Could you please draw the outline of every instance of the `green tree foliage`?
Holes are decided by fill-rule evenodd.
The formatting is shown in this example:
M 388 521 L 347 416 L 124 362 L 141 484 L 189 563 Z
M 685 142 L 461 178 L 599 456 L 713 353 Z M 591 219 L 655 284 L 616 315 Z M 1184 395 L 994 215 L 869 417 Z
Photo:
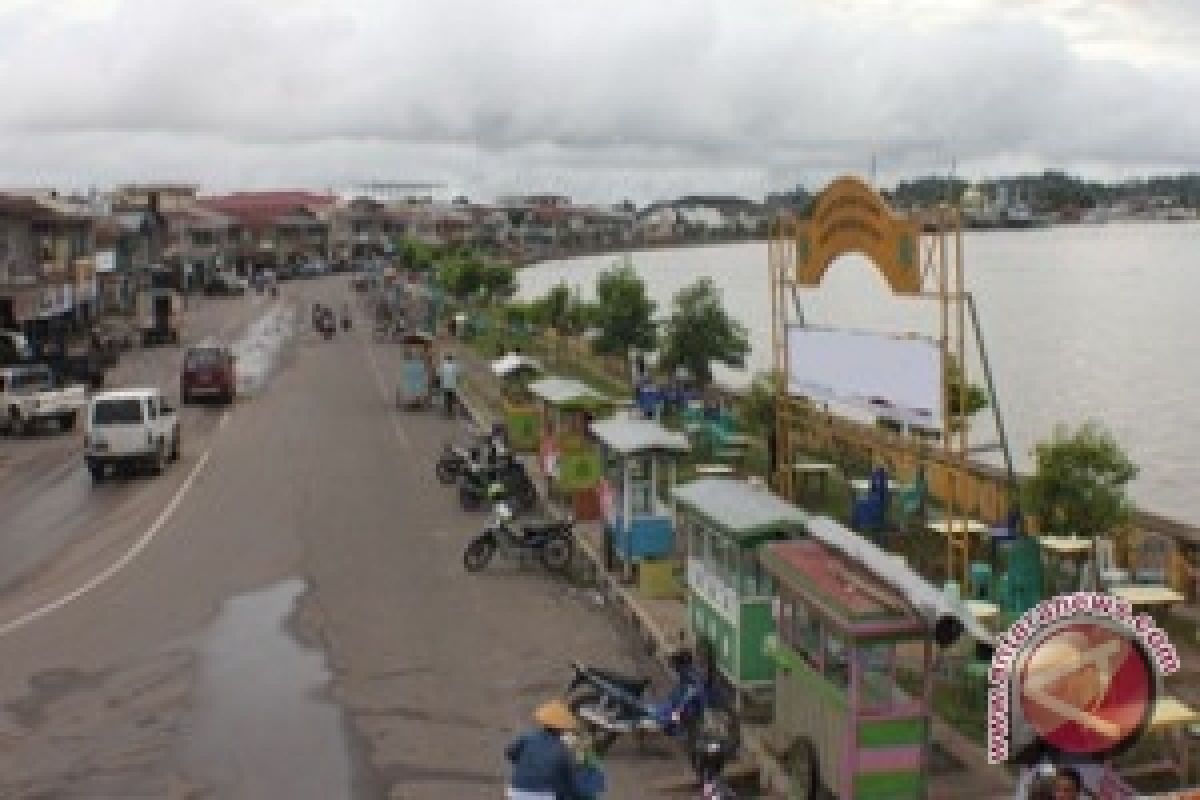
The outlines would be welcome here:
M 484 285 L 485 266 L 481 260 L 473 256 L 465 256 L 456 254 L 442 258 L 438 265 L 438 280 L 447 293 L 461 303 L 476 295 Z
M 1072 533 L 1093 537 L 1108 534 L 1128 519 L 1133 507 L 1126 493 L 1126 486 L 1138 475 L 1138 469 L 1129 459 L 1110 432 L 1098 423 L 1091 420 L 1072 433 L 1064 426 L 1057 426 L 1051 439 L 1035 446 L 1036 472 L 1024 482 L 1027 508 L 1041 520 L 1042 528 L 1053 532 Z
M 551 288 L 547 293 L 532 304 L 533 319 L 538 324 L 551 328 L 561 336 L 576 335 L 581 333 L 587 328 L 590 318 L 589 308 L 582 301 L 578 292 L 563 282 Z
M 723 307 L 720 292 L 711 279 L 706 277 L 680 290 L 673 299 L 673 311 L 666 323 L 660 363 L 665 370 L 673 371 L 680 367 L 685 367 L 701 386 L 706 385 L 712 381 L 711 365 L 714 361 L 734 367 L 743 367 L 750 348 L 746 328 L 729 316 Z
M 757 374 L 745 394 L 740 398 L 739 417 L 750 432 L 759 435 L 766 435 L 775 425 L 780 376 L 775 372 L 766 372 Z
M 966 388 L 965 407 L 961 407 L 963 399 L 961 393 L 963 373 L 956 359 L 948 358 L 946 364 L 946 398 L 947 408 L 952 416 L 964 416 L 968 417 L 988 407 L 990 403 L 987 393 L 981 386 L 968 382 Z
M 401 264 L 405 269 L 426 272 L 434 270 L 440 253 L 432 246 L 416 239 L 406 237 L 396 242 L 396 248 Z
M 510 265 L 492 262 L 485 265 L 482 275 L 482 286 L 490 300 L 505 299 L 511 298 L 515 294 L 517 287 L 514 269 Z
M 475 297 L 488 301 L 510 297 L 517 291 L 514 271 L 511 266 L 486 261 L 477 254 L 467 249 L 459 249 L 440 258 L 437 263 L 438 281 L 447 293 L 461 303 Z
M 591 321 L 600 332 L 593 344 L 595 351 L 604 354 L 626 356 L 631 348 L 648 351 L 656 346 L 657 332 L 653 319 L 657 304 L 647 295 L 644 283 L 628 260 L 599 274 L 596 283 L 596 301 L 592 308 Z

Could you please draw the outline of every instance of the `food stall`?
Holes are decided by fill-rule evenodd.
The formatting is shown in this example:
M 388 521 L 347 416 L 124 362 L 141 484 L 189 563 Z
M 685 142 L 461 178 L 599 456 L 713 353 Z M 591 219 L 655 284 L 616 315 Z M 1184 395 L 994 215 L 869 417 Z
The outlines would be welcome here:
M 791 782 L 791 797 L 814 797 L 825 791 L 839 798 L 900 800 L 925 798 L 925 769 L 929 742 L 932 644 L 924 621 L 903 597 L 855 561 L 816 538 L 771 542 L 759 550 L 760 561 L 778 591 L 773 617 L 778 631 L 774 653 L 777 666 L 771 738 L 774 750 L 781 754 Z M 916 688 L 910 695 L 900 688 L 899 672 L 906 667 Z
M 599 490 L 602 473 L 602 461 L 599 447 L 589 436 L 588 426 L 591 420 L 608 412 L 618 403 L 577 380 L 555 377 L 548 377 L 529 383 L 528 390 L 537 401 L 542 428 L 538 448 L 538 466 L 552 494 L 564 495 L 578 521 L 598 521 L 602 518 Z
M 773 684 L 775 663 L 769 643 L 775 635 L 772 611 L 774 581 L 761 567 L 755 551 L 765 542 L 804 535 L 807 514 L 771 493 L 766 486 L 732 478 L 705 478 L 675 487 L 670 494 L 676 502 L 677 530 L 686 537 L 688 614 L 692 636 L 715 667 L 739 693 L 769 690 Z
M 666 478 L 669 488 L 675 484 L 677 458 L 689 450 L 688 438 L 683 434 L 669 430 L 656 421 L 622 413 L 609 418 L 591 423 L 591 432 L 602 444 L 606 472 L 600 486 L 605 533 L 606 553 L 618 559 L 629 575 L 635 565 L 645 561 L 655 561 L 667 558 L 674 551 L 674 527 L 670 507 L 661 499 L 658 489 L 661 478 Z
M 491 372 L 503 381 L 502 405 L 509 446 L 516 452 L 537 452 L 542 428 L 540 411 L 528 386 L 528 381 L 534 376 L 542 372 L 542 366 L 538 360 L 516 353 L 510 353 L 490 363 Z

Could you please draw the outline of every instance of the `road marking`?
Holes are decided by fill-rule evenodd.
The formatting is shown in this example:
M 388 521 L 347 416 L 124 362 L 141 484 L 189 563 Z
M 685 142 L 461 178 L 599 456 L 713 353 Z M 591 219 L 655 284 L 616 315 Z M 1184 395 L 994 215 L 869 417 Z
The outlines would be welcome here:
M 370 344 L 364 341 L 364 347 L 381 396 L 389 412 L 388 417 L 393 431 L 397 439 L 404 448 L 411 449 L 411 442 L 399 422 L 398 416 L 391 411 L 392 404 L 381 369 L 374 354 L 373 349 Z
M 213 445 L 210 444 L 166 506 L 150 526 L 122 557 L 98 574 L 77 588 L 53 601 L 37 608 L 0 626 L 0 637 L 6 636 L 66 606 L 104 584 L 130 564 L 141 554 L 168 523 L 186 495 L 209 461 Z M 230 414 L 226 410 L 218 426 L 223 426 Z

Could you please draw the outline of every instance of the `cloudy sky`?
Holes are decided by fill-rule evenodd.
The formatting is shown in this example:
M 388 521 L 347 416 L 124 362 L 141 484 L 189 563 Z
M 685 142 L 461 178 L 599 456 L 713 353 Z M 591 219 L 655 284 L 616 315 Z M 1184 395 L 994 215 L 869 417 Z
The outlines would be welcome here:
M 1101 177 L 1200 169 L 1200 0 L 533 0 L 418 2 L 403 0 L 0 0 L 0 184 L 83 186 L 129 180 L 188 179 L 209 186 L 340 186 L 358 180 L 441 180 L 476 197 L 533 189 L 568 192 L 584 200 L 651 199 L 694 191 L 761 193 L 801 182 L 815 186 L 837 172 L 868 170 L 874 155 L 881 181 L 951 169 L 970 178 L 1048 166 L 1082 171 Z

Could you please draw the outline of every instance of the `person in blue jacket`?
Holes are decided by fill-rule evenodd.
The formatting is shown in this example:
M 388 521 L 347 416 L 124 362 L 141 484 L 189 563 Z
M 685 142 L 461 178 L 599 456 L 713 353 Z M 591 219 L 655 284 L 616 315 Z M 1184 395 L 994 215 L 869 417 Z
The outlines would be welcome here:
M 604 779 L 597 763 L 592 757 L 579 758 L 568 745 L 567 738 L 573 736 L 578 727 L 577 719 L 562 700 L 552 700 L 540 706 L 533 714 L 537 727 L 522 734 L 506 748 L 506 758 L 514 765 L 506 796 L 510 800 L 592 800 L 600 795 L 604 788 Z

